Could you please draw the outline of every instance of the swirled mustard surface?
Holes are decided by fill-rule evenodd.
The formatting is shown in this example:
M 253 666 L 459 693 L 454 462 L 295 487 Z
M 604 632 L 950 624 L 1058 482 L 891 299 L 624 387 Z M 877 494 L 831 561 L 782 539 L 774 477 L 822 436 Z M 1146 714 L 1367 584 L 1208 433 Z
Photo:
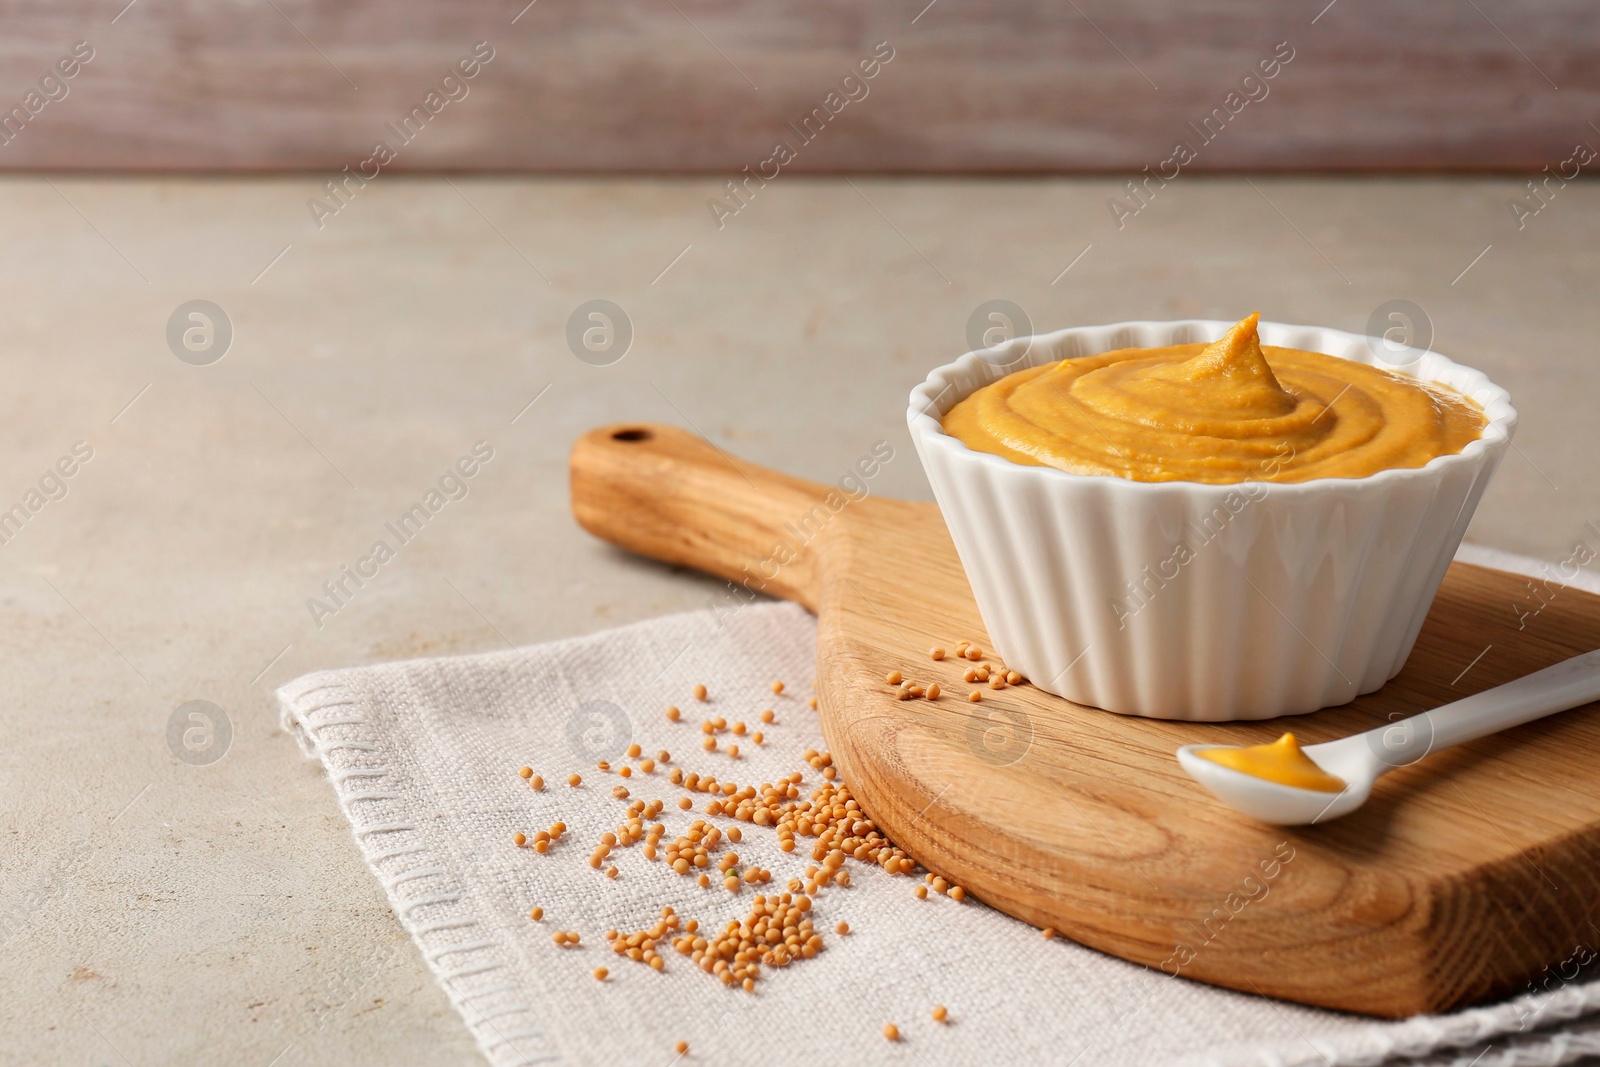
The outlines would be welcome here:
M 1342 792 L 1346 787 L 1346 782 L 1324 770 L 1306 755 L 1293 734 L 1285 733 L 1274 743 L 1246 747 L 1223 747 L 1198 750 L 1193 754 L 1237 771 L 1269 781 L 1298 788 L 1324 792 Z
M 1258 314 L 1250 314 L 1214 343 L 1113 351 L 1017 371 L 971 394 L 943 416 L 943 430 L 972 448 L 1024 464 L 1050 466 L 1076 474 L 1116 476 L 1137 481 L 1187 481 L 1218 484 L 1362 477 L 1387 469 L 1420 467 L 1437 456 L 1457 453 L 1482 433 L 1487 421 L 1480 408 L 1461 394 L 1377 367 L 1314 352 L 1260 345 L 1257 330 Z

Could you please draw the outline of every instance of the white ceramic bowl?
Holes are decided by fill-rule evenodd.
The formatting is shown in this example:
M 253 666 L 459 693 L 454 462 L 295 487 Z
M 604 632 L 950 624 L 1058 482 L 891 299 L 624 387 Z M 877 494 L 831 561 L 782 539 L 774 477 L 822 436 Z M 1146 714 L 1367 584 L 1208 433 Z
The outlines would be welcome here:
M 1450 386 L 1482 405 L 1490 425 L 1459 454 L 1437 457 L 1421 468 L 1387 470 L 1365 477 L 1216 485 L 1077 475 L 973 451 L 941 430 L 940 417 L 968 394 L 1014 370 L 1115 349 L 1215 341 L 1231 321 L 1127 322 L 1061 330 L 966 355 L 933 371 L 911 394 L 908 427 L 976 597 L 990 640 L 1005 663 L 1048 692 L 1118 713 L 1195 721 L 1245 720 L 1311 712 L 1377 689 L 1400 671 L 1487 482 L 1506 450 L 1517 419 L 1506 392 L 1481 373 L 1432 352 L 1392 349 L 1382 341 L 1337 330 L 1261 322 L 1261 343 L 1331 354 Z

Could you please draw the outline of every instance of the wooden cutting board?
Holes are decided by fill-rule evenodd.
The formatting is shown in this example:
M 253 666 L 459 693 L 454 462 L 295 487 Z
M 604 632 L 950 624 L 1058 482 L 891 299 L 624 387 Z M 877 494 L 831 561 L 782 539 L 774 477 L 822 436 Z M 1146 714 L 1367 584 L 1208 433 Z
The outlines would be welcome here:
M 1600 946 L 1600 720 L 1593 705 L 1429 757 L 1382 779 L 1365 809 L 1327 826 L 1290 829 L 1261 825 L 1223 807 L 1179 770 L 1172 753 L 1181 743 L 1262 743 L 1289 727 L 1312 743 L 1356 732 L 1496 685 L 1600 645 L 1600 597 L 1459 563 L 1452 566 L 1404 671 L 1379 692 L 1313 715 L 1263 723 L 1189 724 L 1124 717 L 1069 702 L 1025 685 L 990 691 L 971 704 L 959 660 L 932 661 L 928 649 L 970 639 L 987 649 L 987 637 L 951 541 L 935 505 L 846 496 L 739 460 L 672 426 L 629 424 L 595 430 L 577 441 L 571 456 L 572 509 L 588 531 L 638 553 L 700 569 L 804 605 L 818 616 L 817 688 L 824 735 L 851 791 L 882 830 L 917 860 L 993 907 L 1106 952 L 1188 978 L 1305 1003 L 1392 1017 L 1440 1011 L 1524 988 L 1544 968 Z M 939 700 L 899 700 L 884 676 L 892 670 L 945 690 Z

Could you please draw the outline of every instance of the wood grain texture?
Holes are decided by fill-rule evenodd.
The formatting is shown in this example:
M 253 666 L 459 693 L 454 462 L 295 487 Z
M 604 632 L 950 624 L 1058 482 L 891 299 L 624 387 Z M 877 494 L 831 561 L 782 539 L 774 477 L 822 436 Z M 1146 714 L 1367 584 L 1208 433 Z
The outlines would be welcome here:
M 1104 951 L 1185 977 L 1315 1005 L 1394 1017 L 1442 1011 L 1518 989 L 1539 970 L 1594 942 L 1600 911 L 1600 781 L 1590 772 L 1600 745 L 1600 718 L 1594 705 L 1434 755 L 1385 777 L 1364 809 L 1328 826 L 1288 829 L 1256 824 L 1221 806 L 1178 770 L 1172 752 L 1184 742 L 1255 743 L 1276 737 L 1281 723 L 1183 724 L 1116 716 L 1017 685 L 969 703 L 956 661 L 932 662 L 928 648 L 987 638 L 936 506 L 863 498 L 835 509 L 764 590 L 806 602 L 818 615 L 817 687 L 825 737 L 853 792 L 880 828 L 919 861 L 996 908 Z M 744 582 L 748 571 L 771 572 L 776 540 L 798 541 L 795 524 L 825 499 L 827 488 L 772 474 L 674 428 L 641 424 L 595 430 L 575 444 L 571 462 L 573 511 L 587 529 L 634 551 Z M 1543 609 L 1520 629 L 1517 609 L 1532 606 L 1524 578 L 1456 563 L 1444 583 L 1405 670 L 1378 693 L 1294 721 L 1295 732 L 1313 743 L 1369 728 L 1500 683 L 1600 645 L 1600 597 L 1558 587 L 1542 590 Z M 940 700 L 899 701 L 883 679 L 889 669 L 945 687 Z
M 168 0 L 0 0 L 0 106 L 15 106 L 75 41 L 87 40 L 97 52 L 62 100 L 46 105 L 0 152 L 0 168 L 257 169 L 354 167 L 477 40 L 490 41 L 496 58 L 393 162 L 395 170 L 700 171 L 731 176 L 768 158 L 779 139 L 798 149 L 790 171 L 1129 171 L 1156 165 L 1207 115 L 1278 42 L 1288 41 L 1296 57 L 1191 163 L 1191 169 L 1541 168 L 1568 159 L 1575 142 L 1596 137 L 1586 121 L 1600 110 L 1600 27 L 1587 0 L 1551 0 L 1531 12 L 1502 0 L 1429 5 L 1383 0 L 1265 4 L 1228 0 L 1051 3 L 1046 0 L 896 0 L 886 3 L 725 0 L 536 0 L 424 0 L 224 4 Z M 896 56 L 814 141 L 802 145 L 792 130 L 882 40 Z

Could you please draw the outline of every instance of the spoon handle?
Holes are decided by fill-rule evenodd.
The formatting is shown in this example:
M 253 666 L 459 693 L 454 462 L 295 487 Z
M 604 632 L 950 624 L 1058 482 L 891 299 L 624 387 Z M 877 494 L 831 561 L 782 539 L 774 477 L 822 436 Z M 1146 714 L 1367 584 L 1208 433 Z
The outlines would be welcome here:
M 1411 762 L 1430 752 L 1457 745 L 1600 699 L 1600 649 L 1568 659 L 1518 679 L 1415 716 L 1379 727 L 1364 734 L 1386 770 Z

